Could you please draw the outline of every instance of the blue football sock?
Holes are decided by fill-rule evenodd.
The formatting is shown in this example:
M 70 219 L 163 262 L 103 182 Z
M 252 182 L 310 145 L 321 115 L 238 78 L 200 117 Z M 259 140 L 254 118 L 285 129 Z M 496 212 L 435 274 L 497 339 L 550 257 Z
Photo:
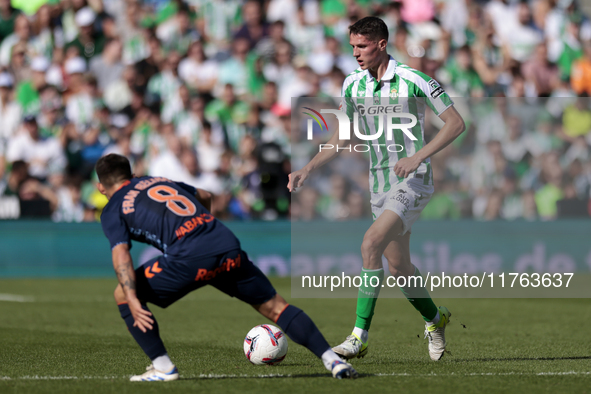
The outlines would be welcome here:
M 300 309 L 289 304 L 280 315 L 276 322 L 289 337 L 295 342 L 306 347 L 318 357 L 321 358 L 324 352 L 330 349 L 330 346 L 309 316 Z
M 152 330 L 147 330 L 146 333 L 142 332 L 138 327 L 133 327 L 134 319 L 127 303 L 118 305 L 120 313 L 126 324 L 130 333 L 148 357 L 152 360 L 167 353 L 163 343 L 159 335 L 159 328 L 156 320 L 154 316 L 151 317 L 154 321 Z M 144 304 L 142 304 L 142 309 L 149 311 L 148 307 Z

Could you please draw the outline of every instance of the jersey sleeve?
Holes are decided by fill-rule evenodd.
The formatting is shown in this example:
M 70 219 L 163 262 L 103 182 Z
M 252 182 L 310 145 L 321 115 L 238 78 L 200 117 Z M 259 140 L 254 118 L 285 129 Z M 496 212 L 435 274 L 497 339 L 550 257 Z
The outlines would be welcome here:
M 353 118 L 353 114 L 355 111 L 355 104 L 352 97 L 352 89 L 353 84 L 349 80 L 349 78 L 346 78 L 341 89 L 341 93 L 339 109 L 347 114 L 348 118 L 352 120 Z
M 197 192 L 197 189 L 194 187 L 185 183 L 181 182 L 173 182 L 184 190 L 188 192 L 193 196 L 195 196 Z
M 422 97 L 426 98 L 426 104 L 433 110 L 435 114 L 439 116 L 446 110 L 454 104 L 449 96 L 436 80 L 421 72 L 416 72 L 420 75 L 419 81 L 416 85 L 418 89 L 415 93 L 416 97 Z
M 115 211 L 106 207 L 101 216 L 101 224 L 105 235 L 109 240 L 111 248 L 112 249 L 119 244 L 126 243 L 130 249 L 132 248 L 130 234 L 128 228 L 118 211 Z

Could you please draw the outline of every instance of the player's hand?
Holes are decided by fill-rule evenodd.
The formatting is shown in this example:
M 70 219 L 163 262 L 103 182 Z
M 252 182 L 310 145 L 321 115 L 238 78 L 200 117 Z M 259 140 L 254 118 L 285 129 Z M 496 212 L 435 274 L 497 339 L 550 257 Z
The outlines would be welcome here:
M 287 186 L 289 191 L 292 192 L 296 190 L 297 188 L 302 186 L 304 182 L 308 177 L 309 175 L 309 171 L 304 168 L 304 169 L 299 170 L 289 174 L 289 181 Z
M 406 178 L 412 173 L 417 170 L 421 163 L 421 161 L 412 156 L 408 157 L 402 158 L 398 160 L 394 167 L 394 171 L 397 176 L 401 177 Z
M 141 304 L 137 298 L 132 300 L 128 300 L 128 305 L 134 319 L 134 323 L 133 326 L 139 328 L 144 334 L 148 330 L 152 330 L 154 321 L 150 316 L 152 316 L 152 313 L 142 308 Z

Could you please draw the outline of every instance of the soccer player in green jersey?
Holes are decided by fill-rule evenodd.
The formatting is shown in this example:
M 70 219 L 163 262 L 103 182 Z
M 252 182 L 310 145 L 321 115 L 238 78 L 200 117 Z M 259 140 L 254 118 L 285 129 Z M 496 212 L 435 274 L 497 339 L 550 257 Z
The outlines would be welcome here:
M 374 103 L 404 103 L 405 112 L 416 113 L 418 121 L 410 130 L 414 138 L 410 138 L 399 130 L 393 131 L 394 141 L 387 141 L 383 132 L 378 141 L 370 143 L 370 182 L 371 204 L 374 221 L 364 236 L 361 247 L 363 266 L 361 274 L 369 277 L 359 289 L 356 312 L 357 316 L 352 334 L 341 344 L 332 349 L 345 359 L 366 356 L 368 348 L 368 332 L 384 276 L 382 254 L 388 262 L 390 273 L 397 278 L 419 276 L 421 272 L 411 263 L 409 246 L 411 227 L 433 194 L 433 176 L 429 158 L 455 140 L 465 129 L 465 125 L 450 98 L 436 81 L 423 73 L 399 63 L 387 53 L 388 31 L 386 24 L 378 17 L 365 17 L 349 27 L 350 46 L 360 67 L 345 78 L 342 91 L 343 110 L 352 113 L 357 103 L 367 99 Z M 436 307 L 427 290 L 416 281 L 409 281 L 400 289 L 426 322 L 425 334 L 429 341 L 429 354 L 432 360 L 440 360 L 446 348 L 445 329 L 452 314 L 444 307 Z M 301 186 L 312 171 L 334 158 L 338 153 L 338 149 L 326 149 L 326 146 L 341 147 L 350 141 L 339 140 L 338 130 L 319 153 L 303 168 L 290 174 L 288 186 L 290 192 Z M 428 144 L 424 143 L 424 108 L 421 103 L 428 105 L 445 123 L 439 132 Z M 364 116 L 361 122 L 366 134 L 376 134 L 376 122 L 374 116 Z M 385 149 L 394 144 L 398 145 L 397 149 Z M 359 106 L 355 108 L 361 116 L 363 112 Z

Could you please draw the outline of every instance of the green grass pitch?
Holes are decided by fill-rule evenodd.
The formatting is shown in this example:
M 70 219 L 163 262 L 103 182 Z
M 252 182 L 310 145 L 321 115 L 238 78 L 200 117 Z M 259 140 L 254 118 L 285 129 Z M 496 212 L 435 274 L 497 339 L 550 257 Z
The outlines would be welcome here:
M 141 373 L 149 362 L 128 333 L 112 298 L 116 280 L 86 279 L 82 280 L 0 280 L 0 393 L 50 392 L 55 393 L 149 393 L 156 392 L 177 393 L 212 391 L 223 393 L 266 392 L 334 392 L 369 393 L 394 392 L 410 393 L 500 392 L 591 392 L 591 346 L 588 333 L 591 322 L 591 309 L 588 299 L 452 299 L 436 302 L 445 305 L 452 311 L 452 323 L 447 329 L 448 349 L 452 352 L 439 362 L 429 361 L 422 320 L 406 300 L 383 299 L 378 302 L 374 319 L 368 357 L 352 362 L 361 375 L 356 381 L 336 381 L 311 353 L 290 341 L 288 355 L 282 364 L 274 367 L 249 365 L 242 351 L 243 338 L 250 328 L 266 321 L 248 306 L 211 288 L 200 289 L 165 310 L 153 307 L 166 345 L 181 374 L 180 381 L 165 383 L 129 383 L 128 375 Z M 289 299 L 312 317 L 331 344 L 336 344 L 349 334 L 354 322 L 355 304 L 354 299 Z M 275 279 L 274 284 L 287 299 L 290 294 L 289 279 Z

